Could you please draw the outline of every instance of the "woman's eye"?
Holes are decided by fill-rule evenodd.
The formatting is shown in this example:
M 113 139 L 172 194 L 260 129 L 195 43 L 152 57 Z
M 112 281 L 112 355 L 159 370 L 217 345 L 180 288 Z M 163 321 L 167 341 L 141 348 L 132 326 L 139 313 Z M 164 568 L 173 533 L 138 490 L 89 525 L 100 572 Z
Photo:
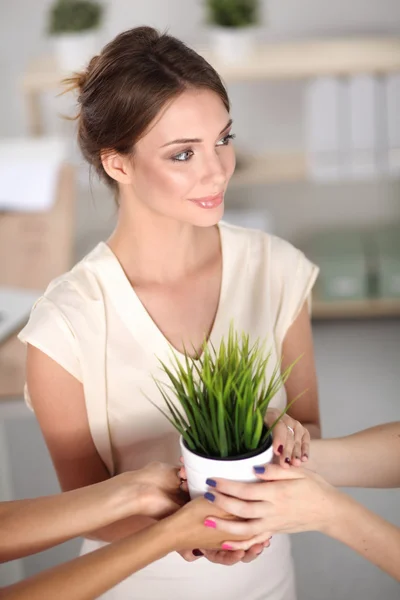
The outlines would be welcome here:
M 229 134 L 225 136 L 220 140 L 218 141 L 216 145 L 218 146 L 222 146 L 227 145 L 229 144 L 231 140 L 235 139 L 236 135 L 234 134 Z
M 180 153 L 172 157 L 172 160 L 176 162 L 187 162 L 193 155 L 194 154 L 193 151 L 189 150 L 181 152 Z

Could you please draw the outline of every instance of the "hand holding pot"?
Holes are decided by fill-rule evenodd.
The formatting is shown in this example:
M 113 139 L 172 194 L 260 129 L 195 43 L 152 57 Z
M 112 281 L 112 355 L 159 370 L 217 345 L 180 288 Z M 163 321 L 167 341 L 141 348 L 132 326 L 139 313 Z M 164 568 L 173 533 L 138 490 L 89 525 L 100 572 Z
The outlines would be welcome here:
M 236 550 L 247 550 L 251 545 L 269 542 L 271 533 L 291 533 L 314 530 L 326 533 L 341 503 L 346 497 L 317 474 L 305 468 L 292 468 L 284 469 L 277 465 L 269 464 L 255 468 L 258 478 L 264 482 L 256 483 L 240 483 L 228 480 L 218 479 L 209 481 L 210 489 L 204 497 L 214 506 L 243 520 L 241 521 L 227 520 L 212 516 L 212 509 L 205 522 L 205 526 L 227 532 L 226 543 Z M 247 536 L 247 542 L 236 542 L 232 536 Z
M 125 484 L 125 489 L 128 494 L 132 495 L 132 489 L 135 489 L 134 496 L 140 500 L 140 507 L 134 512 L 157 519 L 161 519 L 175 512 L 189 500 L 188 494 L 184 492 L 180 486 L 181 480 L 178 474 L 179 468 L 160 462 L 151 462 L 143 468 L 135 471 L 124 473 L 110 480 L 111 484 L 115 479 L 122 478 Z
M 307 429 L 298 421 L 285 414 L 279 420 L 276 424 L 273 431 L 273 445 L 274 455 L 279 457 L 279 464 L 287 469 L 290 464 L 298 466 L 307 461 L 309 456 L 310 435 Z M 278 409 L 272 408 L 267 410 L 265 417 L 265 421 L 270 428 L 282 414 Z
M 186 560 L 192 561 L 204 555 L 212 562 L 220 564 L 231 565 L 240 561 L 248 562 L 262 552 L 263 545 L 259 544 L 251 550 L 246 551 L 240 549 L 235 552 L 223 543 L 227 533 L 222 528 L 205 527 L 204 524 L 210 509 L 209 503 L 201 497 L 191 501 L 165 521 L 173 525 L 173 535 L 176 539 L 175 547 Z M 215 506 L 214 513 L 224 523 L 235 518 Z M 235 540 L 243 544 L 244 536 L 232 534 Z M 201 548 L 193 552 L 193 548 Z

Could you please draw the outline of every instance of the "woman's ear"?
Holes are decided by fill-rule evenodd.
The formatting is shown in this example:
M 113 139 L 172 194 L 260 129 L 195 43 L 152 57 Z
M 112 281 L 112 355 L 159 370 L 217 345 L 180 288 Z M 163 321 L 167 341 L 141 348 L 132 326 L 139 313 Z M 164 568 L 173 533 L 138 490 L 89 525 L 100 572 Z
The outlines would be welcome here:
M 119 183 L 123 184 L 127 184 L 131 183 L 131 178 L 130 159 L 128 156 L 124 156 L 115 152 L 105 152 L 101 154 L 101 161 L 104 169 L 107 174 L 113 179 Z

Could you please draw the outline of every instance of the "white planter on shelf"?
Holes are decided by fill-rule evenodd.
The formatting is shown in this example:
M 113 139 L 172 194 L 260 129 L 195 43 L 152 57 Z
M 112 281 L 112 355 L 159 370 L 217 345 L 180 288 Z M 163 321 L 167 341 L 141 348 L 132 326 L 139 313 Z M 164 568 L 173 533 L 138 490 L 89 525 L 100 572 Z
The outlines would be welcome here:
M 210 43 L 212 52 L 217 59 L 225 63 L 233 64 L 239 62 L 243 62 L 249 58 L 254 53 L 255 45 L 255 27 L 215 27 L 210 32 Z
M 257 465 L 261 465 L 272 462 L 273 458 L 272 438 L 267 447 L 258 452 L 252 453 L 248 457 L 233 459 L 213 459 L 204 457 L 194 453 L 187 448 L 181 436 L 180 441 L 181 451 L 185 467 L 190 496 L 192 499 L 202 495 L 209 490 L 209 486 L 205 483 L 208 478 L 223 478 L 236 481 L 245 482 L 254 482 L 259 481 L 254 473 L 253 467 Z
M 58 68 L 67 72 L 80 70 L 85 67 L 93 56 L 97 53 L 98 47 L 98 36 L 97 31 L 89 31 L 85 32 L 62 34 L 55 36 L 53 41 L 54 47 L 54 51 Z

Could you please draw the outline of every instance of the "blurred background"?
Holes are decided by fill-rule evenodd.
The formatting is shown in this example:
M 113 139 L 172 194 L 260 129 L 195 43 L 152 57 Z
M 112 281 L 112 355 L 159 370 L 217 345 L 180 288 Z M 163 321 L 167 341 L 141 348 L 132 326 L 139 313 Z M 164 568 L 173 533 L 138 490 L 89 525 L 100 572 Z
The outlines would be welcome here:
M 125 29 L 145 24 L 168 30 L 203 53 L 223 76 L 231 97 L 239 163 L 228 193 L 226 221 L 259 228 L 285 238 L 300 247 L 322 268 L 313 301 L 313 324 L 324 437 L 340 436 L 380 423 L 400 419 L 400 5 L 399 0 L 263 0 L 239 14 L 236 0 L 168 0 L 83 2 L 42 0 L 0 1 L 0 500 L 57 493 L 59 487 L 36 421 L 23 402 L 24 350 L 14 336 L 26 320 L 32 305 L 51 279 L 62 273 L 112 231 L 116 216 L 112 195 L 88 171 L 75 144 L 75 124 L 59 116 L 74 114 L 74 98 L 69 95 L 59 97 L 61 79 L 71 70 L 78 69 L 109 40 Z M 300 600 L 396 600 L 399 596 L 399 585 L 338 543 L 313 533 L 292 536 Z M 75 556 L 80 543 L 76 540 L 47 552 L 0 567 L 0 583 L 7 584 Z M 358 500 L 399 526 L 400 491 L 349 490 Z

